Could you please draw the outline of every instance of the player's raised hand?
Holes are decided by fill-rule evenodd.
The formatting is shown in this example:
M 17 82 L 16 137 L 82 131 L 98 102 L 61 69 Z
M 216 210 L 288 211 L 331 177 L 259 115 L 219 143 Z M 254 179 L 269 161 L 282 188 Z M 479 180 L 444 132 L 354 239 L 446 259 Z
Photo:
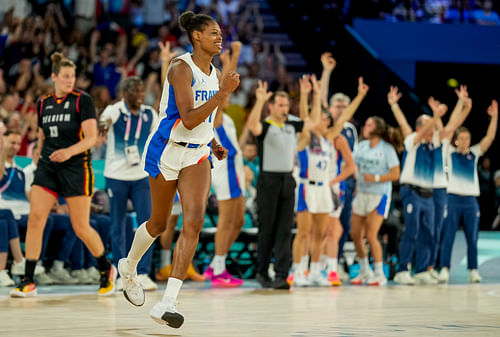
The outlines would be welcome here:
M 321 55 L 321 61 L 323 68 L 323 69 L 331 71 L 333 71 L 336 66 L 336 61 L 329 52 L 326 52 Z
M 487 112 L 489 116 L 494 117 L 498 116 L 498 102 L 496 100 L 492 100 L 492 102 L 490 106 L 488 107 Z
M 163 62 L 170 62 L 170 60 L 176 56 L 176 52 L 171 51 L 171 46 L 169 41 L 165 42 L 166 43 L 159 42 L 158 45 L 160 49 L 160 58 L 162 61 Z
M 310 76 L 304 74 L 303 76 L 299 78 L 300 93 L 307 95 L 311 92 L 312 88 L 312 86 L 310 80 Z
M 396 86 L 391 86 L 390 89 L 389 94 L 388 92 L 387 99 L 390 106 L 391 106 L 398 103 L 399 99 L 403 96 L 402 95 L 398 90 L 398 87 Z
M 368 85 L 364 83 L 363 77 L 359 77 L 358 80 L 358 94 L 365 96 L 369 90 L 369 86 Z

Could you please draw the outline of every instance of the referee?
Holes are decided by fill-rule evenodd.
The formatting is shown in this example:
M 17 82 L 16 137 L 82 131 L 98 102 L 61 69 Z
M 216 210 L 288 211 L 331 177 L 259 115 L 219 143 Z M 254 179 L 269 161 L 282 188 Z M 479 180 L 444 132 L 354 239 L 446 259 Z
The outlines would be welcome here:
M 258 254 L 257 280 L 264 288 L 289 289 L 289 285 L 286 281 L 290 264 L 291 240 L 291 232 L 294 214 L 295 194 L 296 183 L 292 175 L 297 144 L 296 134 L 302 130 L 304 121 L 289 121 L 288 116 L 290 105 L 288 93 L 280 91 L 275 93 L 267 92 L 267 83 L 260 81 L 256 93 L 256 102 L 253 107 L 247 122 L 248 128 L 253 135 L 257 137 L 258 153 L 260 160 L 260 173 L 257 184 L 257 201 L 259 225 L 258 244 L 257 250 Z M 272 282 L 267 271 L 272 254 L 274 248 L 276 279 Z M 268 101 L 270 116 L 265 120 L 261 122 L 261 115 L 264 104 Z

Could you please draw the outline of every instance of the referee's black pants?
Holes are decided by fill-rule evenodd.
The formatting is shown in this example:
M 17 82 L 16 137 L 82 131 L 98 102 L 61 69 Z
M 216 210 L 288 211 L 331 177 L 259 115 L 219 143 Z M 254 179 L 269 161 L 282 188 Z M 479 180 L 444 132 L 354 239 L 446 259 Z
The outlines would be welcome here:
M 276 273 L 276 277 L 286 279 L 289 269 L 291 261 L 291 240 L 292 236 L 291 232 L 293 223 L 295 200 L 295 190 L 296 184 L 295 180 L 291 174 L 282 174 L 261 172 L 258 179 L 257 186 L 257 199 L 259 230 L 258 236 L 257 257 L 257 272 L 262 275 L 267 276 L 270 260 L 274 249 L 275 262 L 274 267 Z

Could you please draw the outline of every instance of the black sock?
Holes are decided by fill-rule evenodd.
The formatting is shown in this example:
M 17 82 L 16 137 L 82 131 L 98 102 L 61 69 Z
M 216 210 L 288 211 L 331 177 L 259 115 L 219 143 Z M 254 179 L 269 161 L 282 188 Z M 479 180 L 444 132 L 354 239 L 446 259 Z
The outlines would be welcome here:
M 104 254 L 97 258 L 96 258 L 100 272 L 105 272 L 110 268 L 110 264 L 108 260 L 106 258 L 105 254 L 103 253 Z
M 34 272 L 36 267 L 37 261 L 38 260 L 31 260 L 27 259 L 25 263 L 25 270 L 24 281 L 30 282 L 30 283 L 34 282 Z

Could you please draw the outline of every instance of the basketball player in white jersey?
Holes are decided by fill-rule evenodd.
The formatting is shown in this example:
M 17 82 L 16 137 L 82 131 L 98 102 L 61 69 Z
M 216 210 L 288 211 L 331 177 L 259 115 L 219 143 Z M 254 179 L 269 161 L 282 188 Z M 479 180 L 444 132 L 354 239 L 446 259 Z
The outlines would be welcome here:
M 348 142 L 344 136 L 338 135 L 333 141 L 335 152 L 333 161 L 330 167 L 329 178 L 329 184 L 332 191 L 333 203 L 333 208 L 329 215 L 327 225 L 324 251 L 326 254 L 326 270 L 329 283 L 333 286 L 341 286 L 341 280 L 338 271 L 338 263 L 339 241 L 343 234 L 343 228 L 340 221 L 340 217 L 343 209 L 345 198 L 345 186 L 344 181 L 354 173 L 355 167 L 353 156 Z
M 213 124 L 217 108 L 239 84 L 239 75 L 234 72 L 228 73 L 219 87 L 220 72 L 211 64 L 213 57 L 222 51 L 222 35 L 219 25 L 209 16 L 186 11 L 179 18 L 180 25 L 187 33 L 189 39 L 193 46 L 193 54 L 187 53 L 172 60 L 167 76 L 168 83 L 164 85 L 160 108 L 160 122 L 156 131 L 150 138 L 144 158 L 145 170 L 149 173 L 152 199 L 152 217 L 137 229 L 128 257 L 119 261 L 118 269 L 123 280 L 124 295 L 132 304 L 139 306 L 144 304 L 144 293 L 137 281 L 136 268 L 138 262 L 157 236 L 164 231 L 169 217 L 177 190 L 182 201 L 183 221 L 182 230 L 175 249 L 172 270 L 163 298 L 150 311 L 150 316 L 157 322 L 177 329 L 183 324 L 184 316 L 176 310 L 176 299 L 197 246 L 200 232 L 203 225 L 206 205 L 210 189 L 210 149 L 220 161 L 227 155 L 227 151 L 214 141 Z
M 315 285 L 320 286 L 329 286 L 330 282 L 322 275 L 319 261 L 329 213 L 333 210 L 333 201 L 329 183 L 330 167 L 334 154 L 333 140 L 339 135 L 343 128 L 344 123 L 351 118 L 368 91 L 368 86 L 363 83 L 363 78 L 359 79 L 358 95 L 333 127 L 329 128 L 330 120 L 326 114 L 321 114 L 320 86 L 315 77 L 312 75 L 313 103 L 310 117 L 307 124 L 311 126 L 306 128 L 299 135 L 298 145 L 301 183 L 299 187 L 299 193 L 297 209 L 297 234 L 295 238 L 293 247 L 294 263 L 294 285 L 299 286 Z M 301 83 L 301 99 L 300 103 L 301 119 L 308 119 L 307 100 L 311 87 L 307 78 L 302 78 Z M 306 266 L 302 263 L 304 255 L 307 255 L 306 247 L 312 226 L 312 236 L 310 244 L 311 258 L 311 271 L 308 280 L 305 275 Z

